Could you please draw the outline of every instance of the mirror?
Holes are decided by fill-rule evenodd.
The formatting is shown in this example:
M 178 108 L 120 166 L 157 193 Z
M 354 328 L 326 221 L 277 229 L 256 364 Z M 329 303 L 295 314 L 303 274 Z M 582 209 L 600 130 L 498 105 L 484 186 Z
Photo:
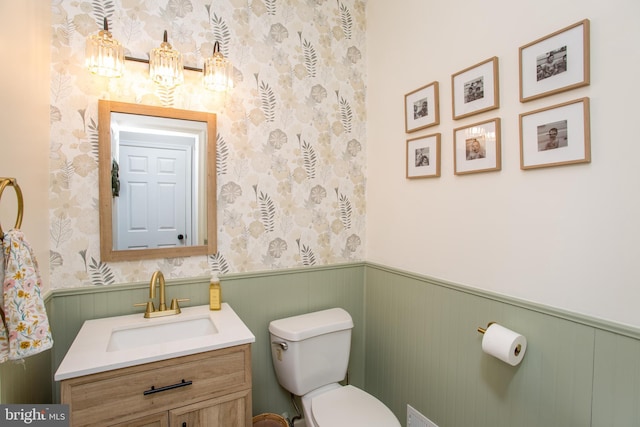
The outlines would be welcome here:
M 101 259 L 105 261 L 124 261 L 181 257 L 216 253 L 216 151 L 215 147 L 216 129 L 216 114 L 103 100 L 99 100 L 98 110 L 99 130 L 99 157 L 100 237 Z

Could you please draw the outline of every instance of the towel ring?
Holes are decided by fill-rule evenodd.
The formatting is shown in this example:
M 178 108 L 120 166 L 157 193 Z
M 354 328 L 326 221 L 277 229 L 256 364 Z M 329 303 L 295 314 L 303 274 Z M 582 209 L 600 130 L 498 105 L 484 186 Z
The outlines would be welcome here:
M 0 200 L 4 189 L 8 186 L 13 186 L 17 196 L 18 210 L 15 228 L 18 229 L 21 227 L 23 215 L 24 205 L 22 192 L 15 178 L 0 178 Z M 0 240 L 4 234 L 4 232 L 0 224 Z

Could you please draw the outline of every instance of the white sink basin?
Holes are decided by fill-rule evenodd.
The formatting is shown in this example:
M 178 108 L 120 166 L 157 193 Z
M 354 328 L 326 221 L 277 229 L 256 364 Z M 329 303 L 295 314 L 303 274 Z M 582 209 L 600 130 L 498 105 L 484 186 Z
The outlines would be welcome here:
M 125 327 L 113 328 L 107 347 L 107 352 L 129 349 L 156 344 L 164 342 L 164 343 L 215 334 L 219 333 L 209 315 L 192 318 L 180 318 L 179 314 L 175 319 L 165 318 L 165 322 L 150 325 L 146 324 Z
M 85 321 L 55 374 L 56 381 L 132 366 L 235 346 L 255 342 L 255 337 L 227 303 L 223 303 L 220 311 L 210 311 L 208 305 L 181 308 L 182 314 L 146 319 L 142 313 Z

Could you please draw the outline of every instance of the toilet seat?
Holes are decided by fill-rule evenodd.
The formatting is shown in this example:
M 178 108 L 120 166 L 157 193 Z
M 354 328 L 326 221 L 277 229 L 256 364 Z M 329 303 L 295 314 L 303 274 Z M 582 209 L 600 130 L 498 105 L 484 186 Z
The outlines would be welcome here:
M 347 385 L 321 394 L 311 400 L 311 410 L 315 423 L 320 427 L 351 427 L 355 426 L 380 427 L 400 427 L 400 423 L 392 412 L 381 402 L 367 393 L 351 385 Z

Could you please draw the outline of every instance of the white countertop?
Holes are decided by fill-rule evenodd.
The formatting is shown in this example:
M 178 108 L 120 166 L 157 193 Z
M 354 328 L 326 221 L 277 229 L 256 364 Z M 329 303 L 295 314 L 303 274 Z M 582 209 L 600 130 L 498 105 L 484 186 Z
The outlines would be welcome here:
M 55 374 L 55 380 L 59 381 L 76 377 L 193 354 L 255 342 L 255 337 L 227 303 L 223 303 L 220 311 L 210 311 L 208 305 L 181 308 L 181 314 L 147 319 L 143 317 L 143 313 L 85 321 Z M 182 339 L 173 337 L 166 342 L 153 343 L 125 349 L 107 351 L 112 331 L 130 328 L 153 326 L 185 320 L 209 317 L 217 330 L 215 334 Z

